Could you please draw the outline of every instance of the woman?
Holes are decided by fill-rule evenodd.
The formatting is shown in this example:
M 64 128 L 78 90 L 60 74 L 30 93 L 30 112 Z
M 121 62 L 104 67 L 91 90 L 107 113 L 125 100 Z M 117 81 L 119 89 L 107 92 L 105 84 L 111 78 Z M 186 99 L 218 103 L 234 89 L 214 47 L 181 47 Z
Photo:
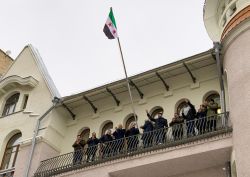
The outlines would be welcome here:
M 135 151 L 137 148 L 139 141 L 138 137 L 139 133 L 140 133 L 138 128 L 135 126 L 137 126 L 136 122 L 131 122 L 129 126 L 129 128 L 126 132 L 125 135 L 127 138 L 127 146 L 128 152 Z

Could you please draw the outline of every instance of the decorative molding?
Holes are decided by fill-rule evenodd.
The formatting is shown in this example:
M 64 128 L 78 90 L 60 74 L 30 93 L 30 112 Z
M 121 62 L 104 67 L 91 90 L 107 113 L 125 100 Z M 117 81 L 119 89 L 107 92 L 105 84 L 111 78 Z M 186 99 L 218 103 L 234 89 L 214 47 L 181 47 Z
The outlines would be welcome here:
M 13 75 L 8 77 L 7 77 L 0 81 L 0 89 L 4 89 L 6 87 L 15 83 L 16 83 L 23 86 L 31 86 L 29 87 L 33 88 L 37 86 L 39 82 L 34 78 L 31 76 L 23 78 L 19 76 L 15 75 Z
M 114 112 L 119 112 L 123 110 L 123 108 L 120 104 L 118 107 L 115 107 Z
M 195 89 L 200 87 L 200 82 L 195 82 L 197 83 L 192 83 L 190 86 L 191 89 Z
M 100 117 L 100 115 L 97 111 L 97 113 L 94 113 L 92 117 L 92 119 L 95 119 Z
M 147 99 L 144 97 L 143 99 L 139 100 L 138 105 L 142 105 L 147 104 Z
M 164 94 L 164 98 L 166 98 L 172 96 L 173 96 L 173 90 L 169 90 L 171 91 L 166 91 Z

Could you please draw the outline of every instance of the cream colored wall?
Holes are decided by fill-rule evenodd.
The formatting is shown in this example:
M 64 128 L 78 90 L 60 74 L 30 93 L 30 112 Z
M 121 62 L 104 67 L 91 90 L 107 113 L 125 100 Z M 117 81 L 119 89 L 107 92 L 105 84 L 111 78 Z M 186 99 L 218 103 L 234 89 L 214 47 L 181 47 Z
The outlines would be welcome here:
M 2 112 L 6 99 L 14 93 L 16 92 L 20 92 L 20 96 L 15 110 L 16 113 L 0 118 L 0 163 L 2 160 L 3 154 L 7 143 L 10 138 L 15 134 L 12 133 L 18 131 L 22 133 L 22 140 L 32 139 L 34 129 L 36 124 L 36 120 L 52 105 L 51 99 L 52 101 L 51 95 L 40 73 L 30 50 L 29 47 L 26 47 L 17 58 L 11 67 L 3 78 L 14 75 L 17 75 L 21 77 L 26 77 L 31 76 L 36 79 L 39 83 L 35 88 L 31 88 L 26 86 L 22 86 L 14 83 L 6 92 L 5 94 L 0 96 L 0 115 Z M 28 94 L 29 96 L 26 108 L 25 110 L 22 110 L 24 94 Z M 44 119 L 42 126 L 49 123 L 49 119 Z
M 146 109 L 150 110 L 156 106 L 160 106 L 165 110 L 163 115 L 170 123 L 175 111 L 175 105 L 180 99 L 187 98 L 194 104 L 197 110 L 202 101 L 203 97 L 208 91 L 215 91 L 219 92 L 219 82 L 217 76 L 216 65 L 211 66 L 194 71 L 193 73 L 197 79 L 197 83 L 193 84 L 189 74 L 184 74 L 167 80 L 167 82 L 170 86 L 171 91 L 167 92 L 161 82 L 157 82 L 148 86 L 140 87 L 145 96 L 144 100 L 140 100 L 138 95 L 135 90 L 132 91 L 135 99 L 135 109 L 138 116 L 138 122 L 139 126 L 142 125 L 147 117 L 145 111 Z M 61 154 L 73 151 L 72 146 L 76 136 L 83 127 L 89 127 L 91 132 L 95 131 L 99 137 L 100 135 L 102 126 L 104 121 L 111 120 L 115 127 L 120 123 L 125 123 L 124 119 L 131 113 L 130 101 L 126 92 L 115 96 L 121 101 L 121 106 L 117 107 L 111 96 L 107 98 L 99 101 L 94 102 L 94 104 L 98 109 L 98 113 L 94 115 L 92 108 L 88 104 L 81 100 L 78 105 L 71 108 L 76 115 L 76 120 L 72 120 L 71 116 L 67 116 L 66 121 L 66 129 L 62 133 L 64 137 L 61 147 Z M 60 129 L 65 128 L 64 125 L 53 124 L 54 129 Z

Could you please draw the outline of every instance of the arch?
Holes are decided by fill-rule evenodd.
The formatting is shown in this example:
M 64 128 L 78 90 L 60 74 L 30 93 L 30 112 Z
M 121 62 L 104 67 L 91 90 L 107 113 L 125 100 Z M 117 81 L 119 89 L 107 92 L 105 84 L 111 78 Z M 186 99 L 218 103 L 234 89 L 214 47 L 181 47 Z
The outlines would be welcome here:
M 2 116 L 6 116 L 10 114 L 15 112 L 15 109 L 18 102 L 20 96 L 20 92 L 13 92 L 9 95 L 8 96 L 7 98 L 6 96 L 6 102 L 5 100 L 4 106 L 2 110 Z
M 149 112 L 152 117 L 154 117 L 160 112 L 164 112 L 164 109 L 160 106 L 156 106 L 152 108 Z
M 205 102 L 203 101 L 208 101 L 213 98 L 215 102 L 219 105 L 220 105 L 220 95 L 217 91 L 213 90 L 212 90 L 210 91 L 209 91 L 205 94 L 204 95 L 202 101 Z
M 108 121 L 104 121 L 101 126 L 100 129 L 100 136 L 104 135 L 106 131 L 106 130 L 111 129 L 113 129 L 113 122 L 110 120 L 106 120 Z
M 135 114 L 131 113 L 127 115 L 124 120 L 124 123 L 123 123 L 126 130 L 127 130 L 130 124 L 130 123 L 135 121 L 134 115 Z M 136 116 L 137 118 L 137 115 Z
M 20 131 L 16 131 L 17 130 L 13 131 L 8 135 L 7 135 L 6 139 L 11 135 L 12 135 L 11 138 L 9 138 L 5 148 L 4 154 L 2 160 L 0 168 L 2 170 L 12 168 L 15 166 L 16 159 L 19 151 L 20 142 L 21 136 L 22 138 L 22 133 Z M 15 132 L 15 135 L 14 133 Z
M 80 135 L 83 140 L 85 140 L 86 143 L 90 135 L 90 128 L 89 127 L 85 127 L 81 129 L 80 128 L 80 132 L 79 130 L 77 135 Z
M 186 104 L 185 100 L 190 100 L 186 98 L 181 98 L 183 99 L 178 100 L 175 105 L 175 112 L 178 113 L 179 116 L 182 109 L 183 109 Z

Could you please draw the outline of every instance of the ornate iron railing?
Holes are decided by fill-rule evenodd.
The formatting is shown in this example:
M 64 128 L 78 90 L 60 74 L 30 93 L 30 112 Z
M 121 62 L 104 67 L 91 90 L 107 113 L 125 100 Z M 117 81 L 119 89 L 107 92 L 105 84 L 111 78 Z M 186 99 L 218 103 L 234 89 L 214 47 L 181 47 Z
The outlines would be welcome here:
M 133 136 L 127 137 L 120 139 L 104 143 L 100 143 L 95 146 L 88 147 L 84 150 L 72 152 L 65 154 L 49 159 L 42 161 L 34 176 L 35 177 L 42 177 L 51 176 L 65 172 L 105 162 L 111 160 L 124 157 L 155 150 L 186 143 L 200 139 L 206 138 L 218 135 L 224 133 L 232 131 L 231 125 L 229 121 L 229 112 L 208 117 L 202 118 L 175 124 L 167 128 L 161 129 L 156 130 Z

